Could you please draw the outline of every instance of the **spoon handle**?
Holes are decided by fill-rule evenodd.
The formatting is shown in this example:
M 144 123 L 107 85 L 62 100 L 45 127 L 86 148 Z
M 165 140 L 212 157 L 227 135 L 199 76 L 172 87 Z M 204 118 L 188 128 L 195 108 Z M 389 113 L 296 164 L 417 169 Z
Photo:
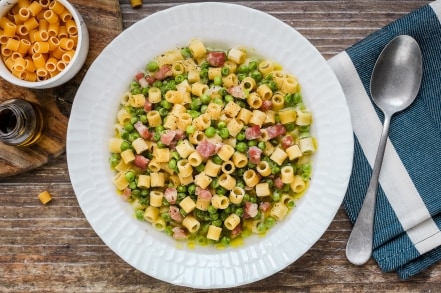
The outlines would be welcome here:
M 346 256 L 350 262 L 356 265 L 362 265 L 368 261 L 372 253 L 374 214 L 375 216 L 376 195 L 378 186 L 378 182 L 386 145 L 388 136 L 391 117 L 391 115 L 385 114 L 383 129 L 379 144 L 377 153 L 368 189 L 361 209 L 349 238 L 346 248 Z

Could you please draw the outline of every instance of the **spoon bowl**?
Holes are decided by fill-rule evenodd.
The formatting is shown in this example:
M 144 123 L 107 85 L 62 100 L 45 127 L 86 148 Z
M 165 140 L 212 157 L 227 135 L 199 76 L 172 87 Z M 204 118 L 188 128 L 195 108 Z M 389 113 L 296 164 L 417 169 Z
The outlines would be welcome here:
M 414 100 L 419 90 L 421 81 L 422 69 L 421 51 L 417 43 L 412 37 L 403 35 L 395 38 L 386 46 L 378 58 L 373 71 L 371 80 L 370 89 L 372 98 L 377 106 L 384 112 L 386 111 L 390 113 L 401 111 L 408 107 Z
M 346 248 L 346 256 L 350 262 L 357 265 L 361 265 L 367 262 L 371 256 L 372 252 L 373 234 L 373 229 L 378 181 L 388 136 L 390 123 L 392 116 L 396 113 L 405 109 L 412 104 L 418 93 L 421 84 L 422 74 L 422 56 L 420 48 L 417 42 L 411 36 L 401 35 L 390 41 L 380 54 L 374 67 L 371 79 L 370 89 L 372 98 L 375 104 L 383 111 L 384 115 L 383 131 L 381 136 L 369 186 L 361 209 L 350 236 Z

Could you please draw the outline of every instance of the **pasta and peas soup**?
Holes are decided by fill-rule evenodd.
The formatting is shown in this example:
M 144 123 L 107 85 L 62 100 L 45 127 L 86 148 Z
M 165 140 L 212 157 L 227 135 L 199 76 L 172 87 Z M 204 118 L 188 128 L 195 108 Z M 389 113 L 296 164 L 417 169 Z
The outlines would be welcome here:
M 249 56 L 245 50 L 234 48 L 223 50 L 209 50 L 199 39 L 192 39 L 187 47 L 167 52 L 147 64 L 145 72 L 138 73 L 130 86 L 130 90 L 122 96 L 115 126 L 115 135 L 109 140 L 110 164 L 115 173 L 113 182 L 123 198 L 133 204 L 136 217 L 151 223 L 156 228 L 179 240 L 187 239 L 192 243 L 201 245 L 212 244 L 223 246 L 242 242 L 243 238 L 253 233 L 262 234 L 284 219 L 308 186 L 311 174 L 311 156 L 315 151 L 315 142 L 310 133 L 312 115 L 303 103 L 299 85 L 296 78 L 271 61 Z

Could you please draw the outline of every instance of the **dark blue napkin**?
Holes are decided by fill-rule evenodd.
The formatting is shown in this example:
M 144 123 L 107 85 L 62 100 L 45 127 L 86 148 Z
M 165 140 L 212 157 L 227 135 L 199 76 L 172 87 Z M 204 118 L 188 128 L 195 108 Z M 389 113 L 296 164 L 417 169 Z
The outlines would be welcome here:
M 345 209 L 351 221 L 355 222 L 367 190 L 382 128 L 383 115 L 371 100 L 369 88 L 371 74 L 377 58 L 388 42 L 398 35 L 410 35 L 419 43 L 423 56 L 423 78 L 420 91 L 414 103 L 407 109 L 393 116 L 380 179 L 375 215 L 373 256 L 383 271 L 396 271 L 402 279 L 415 275 L 441 260 L 441 76 L 441 0 L 437 0 L 416 10 L 393 22 L 329 60 L 330 64 L 337 76 L 344 90 L 350 110 L 355 140 L 353 169 L 344 203 Z

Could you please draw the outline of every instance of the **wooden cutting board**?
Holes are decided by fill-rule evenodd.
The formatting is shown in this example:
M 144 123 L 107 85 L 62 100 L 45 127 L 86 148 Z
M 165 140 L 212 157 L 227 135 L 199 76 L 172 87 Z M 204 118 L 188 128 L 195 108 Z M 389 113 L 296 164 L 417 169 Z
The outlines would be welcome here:
M 76 92 L 83 78 L 91 64 L 105 47 L 109 43 L 122 31 L 122 22 L 120 8 L 118 0 L 70 0 L 82 16 L 87 26 L 89 33 L 90 44 L 88 56 L 82 69 L 71 81 L 59 87 L 47 90 L 31 90 L 15 86 L 0 78 L 0 101 L 15 98 L 22 98 L 39 104 L 42 108 L 46 123 L 42 136 L 36 144 L 28 147 L 14 147 L 6 145 L 0 142 L 0 177 L 5 177 L 17 174 L 40 166 L 57 157 L 65 151 L 67 126 L 71 103 L 73 102 Z

